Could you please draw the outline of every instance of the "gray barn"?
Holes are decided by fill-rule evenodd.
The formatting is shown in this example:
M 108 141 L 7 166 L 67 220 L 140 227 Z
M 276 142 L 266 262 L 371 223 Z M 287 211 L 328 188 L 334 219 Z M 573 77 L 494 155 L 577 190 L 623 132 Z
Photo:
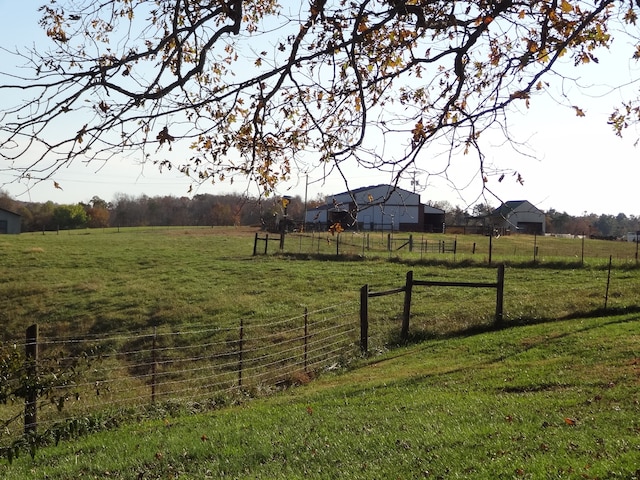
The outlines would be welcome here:
M 21 234 L 21 217 L 19 214 L 0 208 L 0 234 Z
M 515 233 L 538 234 L 545 235 L 546 220 L 544 212 L 536 207 L 528 201 L 524 200 L 519 201 L 508 201 L 503 204 L 492 212 L 491 218 L 494 228 Z
M 390 185 L 382 184 L 360 188 L 326 197 L 326 205 L 307 211 L 305 222 L 307 227 L 316 230 L 326 230 L 330 224 L 340 223 L 344 229 L 406 231 L 442 232 L 445 219 L 445 211 L 440 209 L 421 203 L 419 194 Z

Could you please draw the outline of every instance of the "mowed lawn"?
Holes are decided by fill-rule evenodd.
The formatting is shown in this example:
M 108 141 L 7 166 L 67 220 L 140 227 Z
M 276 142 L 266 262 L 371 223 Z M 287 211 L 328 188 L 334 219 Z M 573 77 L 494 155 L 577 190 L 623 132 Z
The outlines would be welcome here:
M 266 398 L 250 399 L 238 395 L 220 402 L 221 408 L 205 412 L 200 398 L 183 405 L 158 405 L 152 413 L 129 412 L 118 428 L 39 449 L 33 460 L 26 453 L 12 463 L 0 462 L 0 478 L 606 478 L 637 478 L 640 474 L 639 340 L 640 272 L 632 261 L 619 261 L 610 272 L 604 259 L 588 260 L 581 266 L 571 257 L 564 263 L 555 258 L 553 262 L 507 264 L 505 286 L 505 322 L 502 329 L 492 328 L 496 292 L 453 288 L 414 290 L 411 324 L 412 345 L 394 347 L 402 306 L 402 295 L 370 300 L 372 352 L 338 373 L 325 372 L 309 384 Z M 0 311 L 4 340 L 21 339 L 28 324 L 37 322 L 45 332 L 68 335 L 142 331 L 158 324 L 186 328 L 212 324 L 233 325 L 240 317 L 266 320 L 299 314 L 302 309 L 358 301 L 359 288 L 366 283 L 373 292 L 402 286 L 408 269 L 419 279 L 478 281 L 495 280 L 495 265 L 450 258 L 370 258 L 299 255 L 252 255 L 254 231 L 233 229 L 152 228 L 20 235 L 0 239 L 2 269 Z M 589 245 L 603 250 L 630 247 L 600 241 Z

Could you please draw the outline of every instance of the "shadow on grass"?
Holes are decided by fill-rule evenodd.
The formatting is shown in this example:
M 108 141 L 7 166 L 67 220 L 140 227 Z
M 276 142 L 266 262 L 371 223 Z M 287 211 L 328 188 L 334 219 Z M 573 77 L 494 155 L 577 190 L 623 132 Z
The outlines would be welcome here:
M 606 270 L 610 267 L 606 261 L 594 263 L 585 263 L 573 260 L 537 261 L 539 260 L 517 261 L 509 260 L 488 262 L 466 258 L 461 260 L 457 260 L 449 258 L 425 258 L 419 259 L 401 258 L 397 256 L 387 256 L 383 253 L 378 255 L 344 254 L 307 253 L 277 252 L 266 256 L 276 257 L 289 260 L 312 261 L 355 262 L 380 261 L 410 266 L 441 267 L 449 269 L 480 268 L 495 269 L 498 265 L 503 264 L 507 267 L 525 269 L 560 270 L 574 270 L 578 269 L 593 270 Z M 615 270 L 631 271 L 640 269 L 640 265 L 633 263 L 617 263 L 612 266 Z M 258 255 L 259 258 L 265 255 Z
M 560 317 L 541 317 L 531 318 L 523 317 L 516 319 L 506 320 L 499 324 L 493 323 L 485 323 L 457 330 L 440 333 L 431 331 L 410 331 L 408 338 L 404 340 L 400 338 L 400 332 L 394 332 L 387 338 L 388 346 L 394 348 L 422 343 L 431 340 L 439 340 L 455 338 L 461 338 L 496 331 L 520 327 L 552 323 L 568 320 L 574 320 L 596 318 L 606 318 L 629 314 L 640 314 L 640 305 L 611 308 L 598 308 L 593 310 L 574 312 L 568 315 Z

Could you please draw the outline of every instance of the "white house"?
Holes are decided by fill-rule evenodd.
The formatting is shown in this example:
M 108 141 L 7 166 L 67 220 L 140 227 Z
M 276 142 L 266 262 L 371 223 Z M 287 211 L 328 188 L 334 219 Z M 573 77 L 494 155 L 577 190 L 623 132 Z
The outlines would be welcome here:
M 515 233 L 540 234 L 545 234 L 546 228 L 546 217 L 543 211 L 542 211 L 526 200 L 510 201 L 504 203 L 498 208 L 493 211 L 490 218 L 494 228 Z
M 375 230 L 434 231 L 442 231 L 445 211 L 420 203 L 420 195 L 394 186 L 384 184 L 360 188 L 326 197 L 326 205 L 307 211 L 305 222 L 308 229 L 325 230 L 329 225 L 340 223 L 344 229 Z

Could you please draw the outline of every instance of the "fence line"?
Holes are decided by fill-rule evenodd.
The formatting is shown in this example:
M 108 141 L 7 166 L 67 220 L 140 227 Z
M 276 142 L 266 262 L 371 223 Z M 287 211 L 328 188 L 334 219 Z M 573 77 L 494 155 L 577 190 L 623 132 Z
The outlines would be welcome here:
M 479 263 L 526 262 L 541 263 L 548 262 L 591 263 L 595 262 L 604 263 L 613 253 L 613 259 L 621 263 L 638 265 L 638 243 L 589 239 L 584 235 L 571 239 L 556 239 L 548 236 L 532 235 L 515 235 L 497 238 L 493 236 L 470 236 L 442 233 L 428 233 L 348 231 L 330 233 L 331 232 L 295 232 L 287 234 L 287 241 L 278 243 L 278 249 L 265 247 L 264 254 L 271 252 L 333 256 L 350 255 L 375 258 L 405 257 L 409 259 L 423 259 L 468 260 L 472 259 Z M 505 243 L 504 238 L 512 239 Z
M 400 337 L 403 342 L 408 339 L 413 286 L 465 287 L 466 288 L 496 288 L 496 301 L 495 320 L 496 324 L 500 324 L 503 320 L 504 290 L 504 276 L 505 268 L 503 263 L 497 267 L 497 278 L 495 282 L 473 282 L 414 280 L 412 271 L 407 272 L 405 285 L 402 287 L 395 288 L 384 291 L 374 292 L 369 292 L 369 285 L 362 285 L 360 292 L 360 329 L 361 333 L 360 348 L 363 353 L 368 352 L 368 337 L 369 315 L 368 298 L 392 295 L 399 293 L 404 293 L 404 297 L 402 319 L 402 325 Z
M 332 366 L 357 353 L 357 302 L 333 305 L 313 311 L 304 310 L 304 314 L 260 323 L 240 320 L 242 328 L 200 328 L 177 332 L 161 331 L 162 326 L 153 327 L 153 331 L 82 338 L 40 337 L 37 326 L 30 327 L 27 341 L 10 344 L 16 350 L 20 346 L 26 357 L 9 382 L 18 386 L 20 382 L 26 382 L 27 393 L 22 411 L 2 407 L 5 431 L 0 431 L 0 448 L 7 448 L 22 435 L 17 422 L 22 418 L 24 431 L 31 434 L 49 429 L 92 413 L 97 414 L 109 409 L 130 407 L 183 397 L 204 403 L 221 394 L 272 387 L 295 378 L 299 373 L 307 375 Z M 29 379 L 39 378 L 43 383 L 39 385 Z
M 338 365 L 360 350 L 367 353 L 369 338 L 368 298 L 404 293 L 400 338 L 407 341 L 413 288 L 417 286 L 438 287 L 492 288 L 496 290 L 496 323 L 502 322 L 504 283 L 504 265 L 498 265 L 496 282 L 471 282 L 420 280 L 413 278 L 413 271 L 407 272 L 405 286 L 370 293 L 368 285 L 362 286 L 359 304 L 352 302 L 334 305 L 310 312 L 305 307 L 303 315 L 282 318 L 262 323 L 248 322 L 241 318 L 239 328 L 205 328 L 176 332 L 161 332 L 157 325 L 150 333 L 81 338 L 39 338 L 37 325 L 29 327 L 24 345 L 26 357 L 18 375 L 26 378 L 24 412 L 20 414 L 16 412 L 0 432 L 0 450 L 5 442 L 17 439 L 18 431 L 9 427 L 23 417 L 25 433 L 32 434 L 43 427 L 50 428 L 105 409 L 153 404 L 160 399 L 173 400 L 184 398 L 201 403 L 206 403 L 220 394 L 272 387 L 295 381 L 296 376 L 309 374 Z M 45 378 L 42 386 L 28 378 Z M 54 368 L 45 363 L 52 359 Z M 17 378 L 9 381 L 19 382 L 25 379 Z M 45 392 L 39 399 L 38 392 Z M 360 322 L 356 320 L 358 310 Z

